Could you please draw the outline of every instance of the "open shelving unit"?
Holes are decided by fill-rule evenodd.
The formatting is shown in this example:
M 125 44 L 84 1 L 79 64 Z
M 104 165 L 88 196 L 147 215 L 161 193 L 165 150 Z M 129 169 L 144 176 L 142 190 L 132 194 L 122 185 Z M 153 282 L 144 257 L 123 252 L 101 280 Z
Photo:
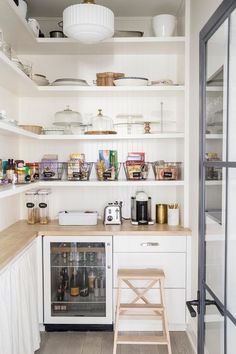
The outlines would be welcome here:
M 0 198 L 24 192 L 32 188 L 50 187 L 61 190 L 80 188 L 91 196 L 95 188 L 106 188 L 110 186 L 108 194 L 117 187 L 123 198 L 125 193 L 127 198 L 133 191 L 132 187 L 145 189 L 157 199 L 167 191 L 169 199 L 172 195 L 183 207 L 183 215 L 184 225 L 188 227 L 188 207 L 189 201 L 188 192 L 189 165 L 188 146 L 189 142 L 188 131 L 188 120 L 189 108 L 188 104 L 189 86 L 189 22 L 185 20 L 185 35 L 170 37 L 111 38 L 95 45 L 85 45 L 68 38 L 36 38 L 25 20 L 20 17 L 18 9 L 13 0 L 2 0 L 0 4 L 0 21 L 5 41 L 10 44 L 19 56 L 32 56 L 32 62 L 36 61 L 34 68 L 47 75 L 52 82 L 57 77 L 60 66 L 60 75 L 67 75 L 67 65 L 61 65 L 60 60 L 64 61 L 63 56 L 71 56 L 72 64 L 68 75 L 75 75 L 87 78 L 95 78 L 94 74 L 100 70 L 107 71 L 123 70 L 128 76 L 129 70 L 134 75 L 136 71 L 143 76 L 147 70 L 147 76 L 154 80 L 169 78 L 179 85 L 122 87 L 82 86 L 38 86 L 28 77 L 8 58 L 0 51 L 0 85 L 16 95 L 20 100 L 19 116 L 23 122 L 24 117 L 32 117 L 32 124 L 41 125 L 39 116 L 34 115 L 34 103 L 36 112 L 44 115 L 44 127 L 47 117 L 53 118 L 50 105 L 58 105 L 59 100 L 65 107 L 67 102 L 73 106 L 73 102 L 78 102 L 81 113 L 89 108 L 94 112 L 94 103 L 103 105 L 106 100 L 113 109 L 123 109 L 131 112 L 136 110 L 149 115 L 151 110 L 160 111 L 160 101 L 164 101 L 166 109 L 170 111 L 176 123 L 175 131 L 146 134 L 135 133 L 128 135 L 86 135 L 82 134 L 66 135 L 37 135 L 24 130 L 17 126 L 11 126 L 0 121 L 0 134 L 4 136 L 19 137 L 20 152 L 25 161 L 33 161 L 31 153 L 35 148 L 36 160 L 48 149 L 48 153 L 61 153 L 84 152 L 87 158 L 94 154 L 95 149 L 116 149 L 119 153 L 119 158 L 124 162 L 124 155 L 130 151 L 145 151 L 147 156 L 151 155 L 155 158 L 161 159 L 166 157 L 166 161 L 184 161 L 184 173 L 183 180 L 173 181 L 158 181 L 151 179 L 144 181 L 130 181 L 124 180 L 100 182 L 95 180 L 85 181 L 41 181 L 27 185 L 0 187 Z M 47 71 L 50 55 L 59 60 L 55 60 L 55 70 Z M 182 15 L 187 17 L 189 9 L 189 0 L 186 0 Z M 149 67 L 143 69 L 142 60 L 151 58 Z M 208 139 L 221 139 L 220 134 L 209 135 Z M 87 54 L 90 65 L 84 65 Z M 163 68 L 164 77 L 160 77 Z M 80 60 L 84 66 L 80 68 Z M 137 65 L 135 59 L 138 55 Z M 28 105 L 27 109 L 21 108 Z M 129 55 L 129 61 L 125 59 Z M 94 58 L 98 59 L 95 64 Z

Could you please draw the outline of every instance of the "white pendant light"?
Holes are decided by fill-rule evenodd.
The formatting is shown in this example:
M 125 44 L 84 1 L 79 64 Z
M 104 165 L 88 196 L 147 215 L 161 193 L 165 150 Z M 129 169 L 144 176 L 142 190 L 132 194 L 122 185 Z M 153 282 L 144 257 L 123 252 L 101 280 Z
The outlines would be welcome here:
M 86 44 L 92 44 L 97 43 L 105 39 L 113 36 L 114 32 L 114 13 L 110 9 L 100 5 L 96 5 L 94 0 L 84 0 L 82 4 L 78 4 L 67 7 L 63 12 L 63 31 L 66 36 L 74 39 Z

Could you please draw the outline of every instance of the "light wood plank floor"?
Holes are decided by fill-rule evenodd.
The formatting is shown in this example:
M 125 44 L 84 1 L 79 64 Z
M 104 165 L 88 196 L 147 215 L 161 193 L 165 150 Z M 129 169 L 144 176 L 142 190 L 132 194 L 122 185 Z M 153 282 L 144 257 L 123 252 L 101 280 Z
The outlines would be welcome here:
M 53 332 L 51 333 L 42 333 L 41 348 L 36 354 L 112 354 L 113 344 L 113 332 Z M 167 354 L 166 346 L 142 345 L 118 345 L 117 354 Z M 172 354 L 194 354 L 187 336 L 185 332 L 171 332 Z

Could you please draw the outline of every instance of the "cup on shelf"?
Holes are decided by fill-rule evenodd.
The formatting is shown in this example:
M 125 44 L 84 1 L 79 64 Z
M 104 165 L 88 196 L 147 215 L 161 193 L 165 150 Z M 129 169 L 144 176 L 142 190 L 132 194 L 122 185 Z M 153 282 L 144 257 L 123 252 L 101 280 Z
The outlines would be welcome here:
M 169 204 L 168 207 L 168 225 L 171 226 L 178 226 L 179 224 L 179 204 L 175 203 L 177 204 Z
M 154 16 L 152 22 L 153 29 L 155 36 L 160 37 L 164 37 L 173 36 L 175 32 L 177 21 L 176 17 L 172 15 L 168 14 L 162 14 L 160 15 Z

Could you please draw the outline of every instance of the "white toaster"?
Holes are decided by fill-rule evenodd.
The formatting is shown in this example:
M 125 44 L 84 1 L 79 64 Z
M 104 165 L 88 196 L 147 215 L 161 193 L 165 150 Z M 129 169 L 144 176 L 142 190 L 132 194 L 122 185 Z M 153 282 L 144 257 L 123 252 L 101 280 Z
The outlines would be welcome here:
M 119 203 L 117 202 L 113 203 L 110 203 L 105 207 L 104 212 L 104 224 L 118 225 L 122 223 L 122 202 Z

